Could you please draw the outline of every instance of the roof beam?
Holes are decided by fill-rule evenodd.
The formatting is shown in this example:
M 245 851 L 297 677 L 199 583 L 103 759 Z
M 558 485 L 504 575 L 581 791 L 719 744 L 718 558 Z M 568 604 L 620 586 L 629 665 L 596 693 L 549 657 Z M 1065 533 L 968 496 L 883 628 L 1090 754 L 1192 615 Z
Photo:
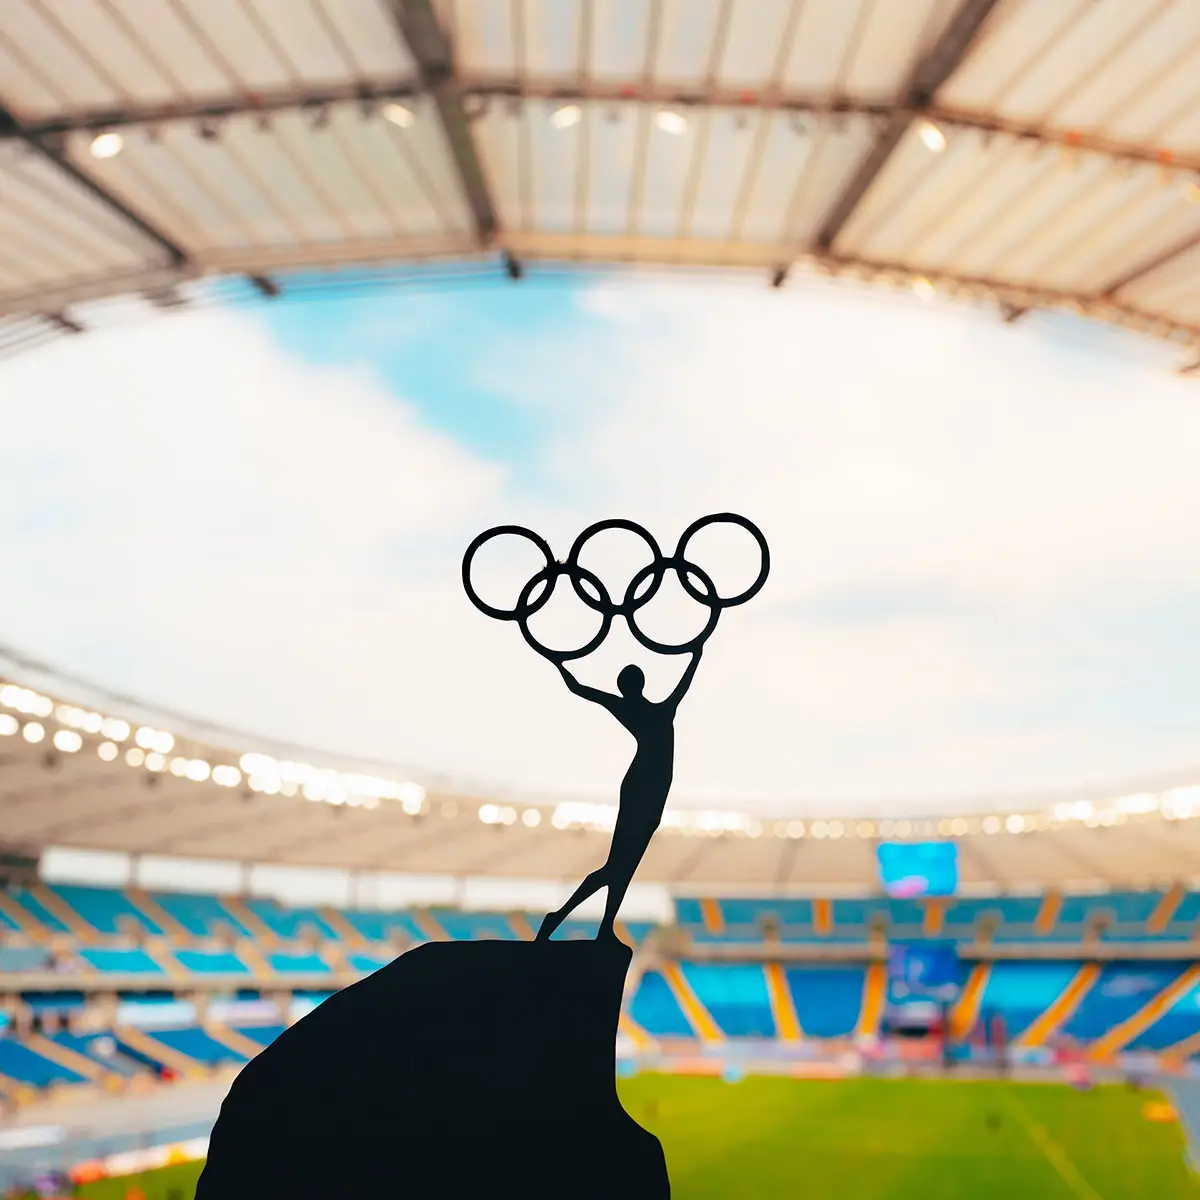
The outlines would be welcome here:
M 480 104 L 535 100 L 612 105 L 642 104 L 689 109 L 717 108 L 790 114 L 797 118 L 860 117 L 876 120 L 923 116 L 945 128 L 1009 137 L 1073 152 L 1094 154 L 1122 162 L 1155 166 L 1187 174 L 1200 174 L 1200 154 L 1177 153 L 1154 145 L 1116 140 L 1089 133 L 1012 120 L 993 113 L 931 104 L 918 110 L 838 96 L 816 99 L 811 93 L 780 90 L 761 93 L 709 83 L 700 87 L 678 88 L 647 80 L 630 84 L 597 78 L 564 86 L 559 80 L 488 73 L 455 76 L 459 97 Z M 432 92 L 421 80 L 405 77 L 367 86 L 348 84 L 268 90 L 249 96 L 233 95 L 216 100 L 190 101 L 167 106 L 139 105 L 81 111 L 26 123 L 20 129 L 0 123 L 0 141 L 116 130 L 155 129 L 172 123 L 218 121 L 244 116 L 267 118 L 278 113 L 310 111 L 316 117 L 324 108 L 355 103 L 367 116 L 389 100 L 410 101 Z
M 188 265 L 189 257 L 186 251 L 166 233 L 104 187 L 69 159 L 66 153 L 63 136 L 29 132 L 10 110 L 0 105 L 0 128 L 19 139 L 90 195 L 125 224 L 162 251 L 174 268 Z
M 1129 285 L 1148 276 L 1173 260 L 1200 246 L 1200 234 L 1193 234 L 1142 263 L 1130 269 L 1107 286 L 1103 293 L 1105 297 L 1110 297 Z
M 433 98 L 464 197 L 471 211 L 477 240 L 482 247 L 490 246 L 499 230 L 497 213 L 463 104 L 459 81 L 457 77 L 451 40 L 438 21 L 431 0 L 389 0 L 389 7 L 401 35 L 420 71 L 422 79 Z
M 938 90 L 962 62 L 983 26 L 997 5 L 998 0 L 961 0 L 960 6 L 941 37 L 918 62 L 907 87 L 904 106 L 893 114 L 871 150 L 832 207 L 817 233 L 816 248 L 822 251 L 829 250 L 902 141 L 918 115 L 930 108 Z

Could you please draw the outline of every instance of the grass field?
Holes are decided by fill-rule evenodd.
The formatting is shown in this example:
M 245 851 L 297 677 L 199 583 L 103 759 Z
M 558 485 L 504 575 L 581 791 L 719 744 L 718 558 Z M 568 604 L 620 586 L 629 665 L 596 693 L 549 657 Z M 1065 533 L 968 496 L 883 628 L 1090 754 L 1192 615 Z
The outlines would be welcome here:
M 757 1078 L 729 1084 L 716 1079 L 646 1075 L 620 1082 L 621 1097 L 630 1114 L 660 1137 L 667 1156 L 674 1200 L 949 1200 L 1200 1200 L 1200 1182 L 1185 1166 L 1183 1133 L 1177 1125 L 1150 1122 L 1142 1115 L 1145 1104 L 1162 1097 L 1121 1087 L 1102 1087 L 1083 1094 L 1058 1085 L 1023 1085 L 992 1082 L 846 1080 L 836 1082 Z M 199 1164 L 163 1170 L 134 1180 L 104 1181 L 80 1189 L 86 1200 L 123 1200 L 136 1187 L 147 1200 L 192 1200 Z

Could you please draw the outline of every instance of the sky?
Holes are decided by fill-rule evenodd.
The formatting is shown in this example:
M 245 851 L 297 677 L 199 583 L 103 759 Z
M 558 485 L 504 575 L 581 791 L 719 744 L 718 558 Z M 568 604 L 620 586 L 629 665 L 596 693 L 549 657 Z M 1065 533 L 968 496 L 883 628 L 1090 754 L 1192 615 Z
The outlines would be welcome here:
M 519 284 L 498 281 L 175 313 L 72 337 L 0 364 L 0 641 L 80 676 L 236 728 L 378 760 L 494 791 L 614 798 L 632 743 L 605 712 L 568 694 L 554 668 L 526 648 L 515 625 L 484 618 L 465 598 L 458 571 L 474 534 L 501 522 L 534 528 L 561 558 L 587 523 L 614 515 L 642 522 L 668 551 L 691 520 L 712 512 L 740 512 L 760 525 L 772 549 L 769 582 L 749 604 L 723 611 L 678 719 L 674 804 L 719 803 L 768 811 L 898 811 L 1120 788 L 1149 774 L 1183 782 L 1200 763 L 1200 384 L 1173 374 L 1161 348 L 1072 319 L 1034 316 L 1008 327 L 992 313 L 830 283 L 798 282 L 778 292 L 744 281 L 532 274 Z M 643 651 L 618 624 L 600 653 L 576 666 L 583 680 L 609 689 L 625 661 L 644 665 L 652 698 L 672 687 L 682 662 Z M 726 595 L 756 572 L 753 545 L 726 529 L 696 539 L 693 556 Z M 496 546 L 480 559 L 480 589 L 499 604 L 539 562 Z M 620 592 L 639 560 L 637 544 L 605 535 L 586 559 Z M 590 617 L 562 588 L 536 621 L 547 638 L 587 631 Z M 666 585 L 647 631 L 690 631 L 703 614 Z

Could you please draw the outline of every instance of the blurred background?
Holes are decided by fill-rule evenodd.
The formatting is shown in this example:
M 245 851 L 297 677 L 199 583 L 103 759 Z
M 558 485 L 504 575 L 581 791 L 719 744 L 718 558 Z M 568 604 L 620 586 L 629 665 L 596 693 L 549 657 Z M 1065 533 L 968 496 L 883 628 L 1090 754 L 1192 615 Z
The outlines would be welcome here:
M 1200 11 L 1188 0 L 245 0 L 227 3 L 6 0 L 0 37 L 0 602 L 0 1184 L 21 1195 L 190 1196 L 221 1097 L 240 1066 L 329 995 L 425 940 L 526 937 L 605 856 L 630 741 L 505 626 L 473 609 L 459 579 L 463 549 L 490 524 L 528 525 L 562 558 L 590 522 L 617 515 L 645 524 L 665 552 L 706 512 L 744 512 L 771 543 L 772 575 L 752 604 L 723 613 L 678 720 L 675 790 L 621 914 L 634 955 L 615 1056 L 622 1102 L 663 1140 L 678 1195 L 862 1195 L 1192 1196 L 1200 1110 L 1200 870 L 1200 596 L 1197 372 L 1200 367 Z M 633 661 L 664 696 L 682 668 L 618 628 L 576 674 L 601 688 Z M 706 530 L 687 551 L 728 596 L 759 569 L 754 542 L 731 528 Z M 476 563 L 480 594 L 510 607 L 542 559 L 527 547 L 494 545 Z M 583 556 L 615 597 L 649 558 L 637 539 L 606 533 Z M 644 612 L 647 633 L 681 642 L 705 615 L 670 579 Z M 561 585 L 534 625 L 557 648 L 588 640 L 596 618 Z M 603 895 L 557 936 L 592 937 Z

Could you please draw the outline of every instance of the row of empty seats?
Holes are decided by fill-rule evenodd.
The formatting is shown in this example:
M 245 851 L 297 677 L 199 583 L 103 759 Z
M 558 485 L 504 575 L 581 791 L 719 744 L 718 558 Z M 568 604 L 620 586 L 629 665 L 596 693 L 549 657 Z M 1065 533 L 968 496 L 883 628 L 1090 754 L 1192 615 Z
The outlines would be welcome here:
M 785 942 L 855 943 L 868 940 L 875 929 L 895 937 L 943 936 L 959 941 L 975 941 L 987 936 L 996 942 L 1076 942 L 1091 934 L 1109 942 L 1155 940 L 1185 942 L 1196 938 L 1200 912 L 1200 893 L 1173 889 L 1077 895 L 928 898 L 837 898 L 826 900 L 799 898 L 742 899 L 686 898 L 676 899 L 676 923 L 697 942 L 757 942 L 769 933 Z
M 86 886 L 57 884 L 5 889 L 0 909 L 0 931 L 39 936 L 62 934 L 93 941 L 140 935 L 166 938 L 177 945 L 214 939 L 252 939 L 266 943 L 306 940 L 344 944 L 356 948 L 374 944 L 417 943 L 432 940 L 526 939 L 541 915 L 470 912 L 440 908 L 409 912 L 283 906 L 272 899 L 227 897 L 185 893 L 147 893 Z M 567 920 L 557 937 L 593 937 L 596 922 Z M 628 936 L 639 943 L 652 929 L 648 922 L 629 922 L 625 926 Z M 38 969 L 2 959 L 0 970 Z M 138 969 L 154 970 L 143 962 Z

